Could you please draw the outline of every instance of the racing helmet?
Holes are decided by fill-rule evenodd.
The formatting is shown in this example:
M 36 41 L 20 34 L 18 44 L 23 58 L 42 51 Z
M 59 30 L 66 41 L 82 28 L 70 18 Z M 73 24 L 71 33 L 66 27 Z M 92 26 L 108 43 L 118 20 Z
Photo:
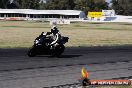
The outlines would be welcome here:
M 57 26 L 57 21 L 56 20 L 52 20 L 50 23 L 51 27 L 56 26 Z
M 60 31 L 56 28 L 58 27 L 54 27 L 51 29 L 51 33 L 55 34 L 59 32 Z

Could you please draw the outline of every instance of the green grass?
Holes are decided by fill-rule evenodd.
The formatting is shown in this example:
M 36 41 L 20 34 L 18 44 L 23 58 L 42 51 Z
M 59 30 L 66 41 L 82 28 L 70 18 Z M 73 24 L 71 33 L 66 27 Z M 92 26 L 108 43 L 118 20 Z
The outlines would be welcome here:
M 66 43 L 66 46 L 70 46 L 68 47 L 75 46 L 75 47 L 82 46 L 107 46 L 126 45 L 132 45 L 132 25 L 127 23 L 85 23 L 79 22 L 81 23 L 72 23 L 69 25 L 58 25 L 58 27 L 62 35 L 67 36 L 70 38 L 68 43 Z M 31 47 L 35 38 L 43 31 L 44 32 L 50 31 L 50 27 L 51 28 L 48 22 L 36 22 L 18 21 L 0 21 L 0 48 L 5 48 L 24 47 Z

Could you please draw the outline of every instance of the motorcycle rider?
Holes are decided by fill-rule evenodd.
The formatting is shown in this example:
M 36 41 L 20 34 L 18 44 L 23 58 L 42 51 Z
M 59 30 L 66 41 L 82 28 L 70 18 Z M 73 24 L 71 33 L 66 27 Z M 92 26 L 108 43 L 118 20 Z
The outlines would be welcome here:
M 51 33 L 52 41 L 50 45 L 51 45 L 51 49 L 55 46 L 56 46 L 58 41 L 59 41 L 61 37 L 61 33 L 60 35 L 59 31 L 55 25 L 54 25 L 51 30 Z
M 58 28 L 57 30 L 56 22 L 54 20 L 51 25 L 52 26 L 51 31 L 46 33 L 44 32 L 43 31 L 39 37 L 40 38 L 41 37 L 45 38 L 46 37 L 50 37 L 51 39 L 51 43 L 49 44 L 51 49 L 53 49 L 57 44 L 57 43 L 61 38 L 61 33 L 60 35 Z

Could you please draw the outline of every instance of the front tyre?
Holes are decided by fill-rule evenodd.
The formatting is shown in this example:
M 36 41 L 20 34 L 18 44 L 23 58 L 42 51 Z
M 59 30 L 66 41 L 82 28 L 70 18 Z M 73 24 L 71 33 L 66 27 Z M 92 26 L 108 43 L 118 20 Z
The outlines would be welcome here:
M 33 47 L 28 51 L 27 55 L 30 57 L 35 57 L 36 56 L 35 47 Z

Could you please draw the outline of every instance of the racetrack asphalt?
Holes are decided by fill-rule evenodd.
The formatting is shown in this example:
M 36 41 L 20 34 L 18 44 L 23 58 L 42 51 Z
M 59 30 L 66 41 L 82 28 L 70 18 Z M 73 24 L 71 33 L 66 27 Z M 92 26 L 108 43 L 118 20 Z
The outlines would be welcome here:
M 27 53 L 28 49 L 24 48 L 0 49 L 0 88 L 40 88 L 68 84 L 77 83 L 79 78 L 81 77 L 81 68 L 84 67 L 89 73 L 89 78 L 92 79 L 111 79 L 116 78 L 123 79 L 121 78 L 131 79 L 132 77 L 132 46 L 120 46 L 118 47 L 91 47 L 93 48 L 87 47 L 68 47 L 60 58 L 55 58 L 48 56 L 41 55 L 41 56 L 32 57 L 28 57 L 26 53 Z

